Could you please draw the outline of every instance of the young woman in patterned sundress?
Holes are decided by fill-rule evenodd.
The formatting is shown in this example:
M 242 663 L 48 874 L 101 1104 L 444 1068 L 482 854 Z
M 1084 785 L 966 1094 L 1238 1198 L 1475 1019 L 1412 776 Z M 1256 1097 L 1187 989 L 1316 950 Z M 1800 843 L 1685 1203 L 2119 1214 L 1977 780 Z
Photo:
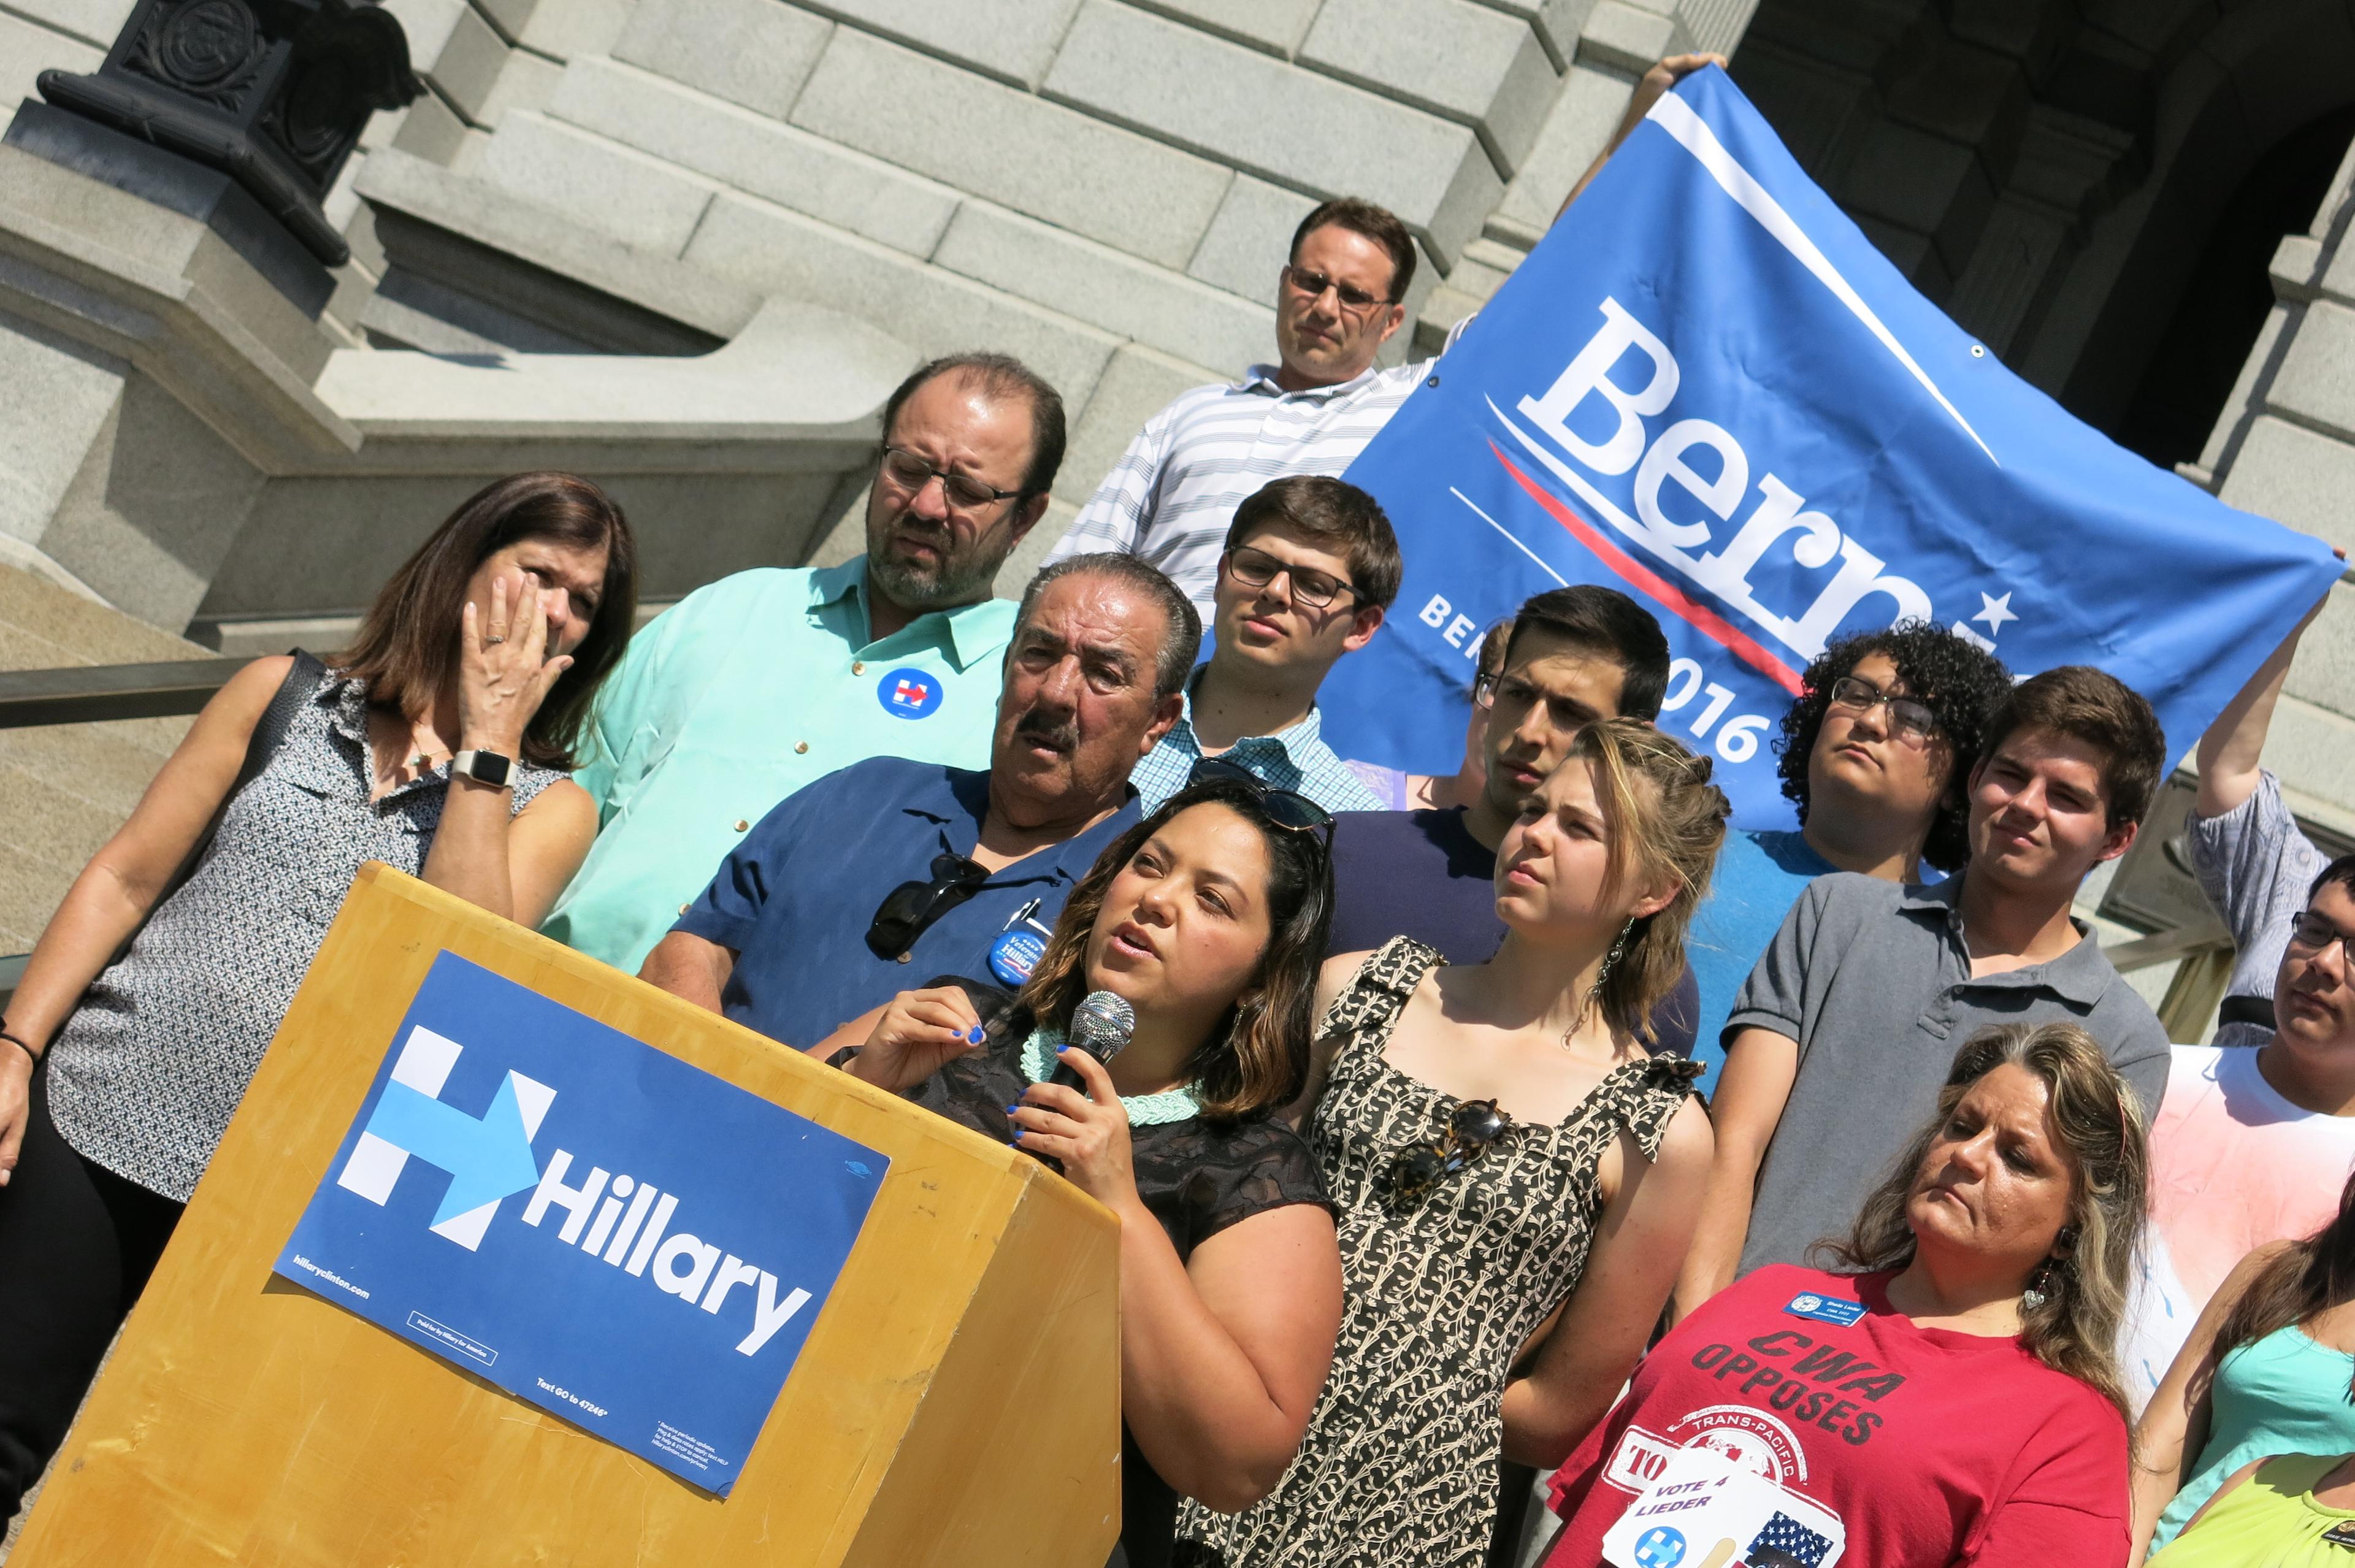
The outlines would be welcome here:
M 1683 934 L 1721 841 L 1726 806 L 1704 761 L 1644 723 L 1609 720 L 1588 728 L 1508 831 L 1497 856 L 1497 908 L 1508 935 L 1488 965 L 1448 970 L 1433 950 L 1406 939 L 1328 962 L 1306 1133 L 1341 1219 L 1346 1307 L 1335 1361 L 1300 1451 L 1274 1494 L 1233 1517 L 1190 1506 L 1181 1522 L 1181 1563 L 1369 1568 L 1477 1568 L 1491 1544 L 1501 1457 L 1552 1468 L 1606 1412 L 1659 1317 L 1696 1219 L 1712 1144 L 1704 1112 L 1689 1095 L 1694 1065 L 1647 1054 L 1638 1031 L 1681 967 Z
M 359 865 L 378 859 L 526 925 L 542 918 L 585 854 L 597 827 L 594 803 L 565 777 L 598 684 L 619 659 L 634 619 L 634 551 L 622 511 L 592 484 L 568 475 L 526 474 L 495 483 L 462 505 L 378 593 L 351 648 L 322 667 L 282 656 L 253 661 L 208 702 L 125 825 L 83 870 L 42 935 L 0 1027 L 0 1525 L 54 1452 L 111 1338 L 145 1284 Z M 283 738 L 261 772 L 230 795 L 265 711 L 284 712 Z M 218 814 L 218 828 L 186 881 L 163 894 Z M 464 777 L 453 776 L 454 752 L 478 752 Z

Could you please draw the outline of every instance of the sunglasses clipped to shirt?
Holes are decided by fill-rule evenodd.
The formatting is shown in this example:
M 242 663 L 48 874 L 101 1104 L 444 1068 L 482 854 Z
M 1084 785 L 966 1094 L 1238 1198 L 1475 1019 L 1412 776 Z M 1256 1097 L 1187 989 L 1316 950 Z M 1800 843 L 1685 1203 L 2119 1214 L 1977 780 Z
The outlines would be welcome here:
M 943 851 L 931 862 L 931 881 L 910 880 L 894 887 L 882 900 L 865 935 L 868 947 L 879 958 L 895 962 L 905 957 L 930 925 L 974 896 L 987 880 L 988 869 L 965 857 Z

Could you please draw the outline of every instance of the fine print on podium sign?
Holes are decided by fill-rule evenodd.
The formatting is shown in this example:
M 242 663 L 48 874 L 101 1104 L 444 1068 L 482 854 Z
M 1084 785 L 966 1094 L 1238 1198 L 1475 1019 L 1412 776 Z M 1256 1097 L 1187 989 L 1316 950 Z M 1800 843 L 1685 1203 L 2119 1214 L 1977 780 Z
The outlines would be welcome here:
M 277 1274 L 713 1494 L 728 1494 L 847 1260 L 889 1166 L 885 1157 L 445 951 L 438 956 L 388 1048 L 368 1095 L 274 1267 Z

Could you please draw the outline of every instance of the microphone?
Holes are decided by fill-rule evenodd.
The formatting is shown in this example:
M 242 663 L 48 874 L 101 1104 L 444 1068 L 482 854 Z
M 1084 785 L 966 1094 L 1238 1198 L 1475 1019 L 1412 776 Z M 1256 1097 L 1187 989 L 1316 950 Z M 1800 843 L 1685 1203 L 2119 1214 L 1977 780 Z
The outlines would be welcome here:
M 1135 1023 L 1135 1009 L 1127 1000 L 1108 990 L 1099 989 L 1087 995 L 1073 1012 L 1066 1041 L 1071 1049 L 1084 1051 L 1100 1063 L 1107 1063 L 1131 1041 Z M 1060 1061 L 1049 1082 L 1087 1093 L 1084 1082 L 1074 1069 Z

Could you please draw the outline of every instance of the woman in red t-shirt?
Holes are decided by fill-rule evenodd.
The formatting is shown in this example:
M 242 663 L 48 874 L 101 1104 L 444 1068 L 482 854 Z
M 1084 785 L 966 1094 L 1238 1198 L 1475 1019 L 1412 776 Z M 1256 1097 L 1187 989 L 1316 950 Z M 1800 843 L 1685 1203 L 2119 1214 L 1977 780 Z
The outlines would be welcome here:
M 1554 1506 L 1566 1521 L 1546 1568 L 1927 1568 L 2026 1563 L 2116 1568 L 2129 1551 L 2128 1423 L 2113 1349 L 2144 1208 L 2147 1145 L 2131 1098 L 2094 1040 L 2072 1023 L 1986 1029 L 1959 1051 L 1932 1121 L 1832 1254 L 1849 1273 L 1770 1265 L 1694 1310 L 1652 1350 L 1619 1404 L 1556 1476 Z

